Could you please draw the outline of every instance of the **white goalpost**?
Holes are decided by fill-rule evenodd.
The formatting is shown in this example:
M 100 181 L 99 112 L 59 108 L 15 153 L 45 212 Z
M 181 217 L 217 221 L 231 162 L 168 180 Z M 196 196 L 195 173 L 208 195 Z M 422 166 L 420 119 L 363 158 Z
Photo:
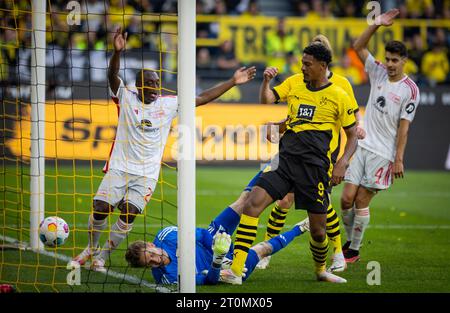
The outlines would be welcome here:
M 178 224 L 178 291 L 182 293 L 196 293 L 195 239 L 196 221 L 196 166 L 195 143 L 195 130 L 196 50 L 196 0 L 178 0 L 178 59 L 177 78 L 179 103 L 178 126 L 177 192 Z M 46 1 L 38 0 L 32 0 L 32 20 L 33 24 L 31 58 L 31 121 L 30 188 L 30 239 L 29 244 L 32 250 L 39 253 L 45 252 L 44 246 L 39 237 L 39 225 L 45 216 L 45 166 L 46 80 Z
M 32 5 L 32 21 L 33 29 L 32 38 L 31 71 L 31 132 L 30 136 L 31 140 L 30 177 L 30 245 L 33 250 L 40 251 L 44 249 L 42 243 L 39 238 L 39 224 L 44 219 L 45 205 L 45 98 L 45 86 L 46 82 L 45 67 L 46 31 L 46 1 L 38 0 L 33 0 Z
M 195 73 L 196 22 L 195 0 L 178 0 L 178 93 L 179 97 L 178 136 L 178 193 L 177 197 L 178 213 L 178 272 L 179 292 L 186 293 L 191 293 L 195 292 L 195 217 L 196 213 L 195 204 L 196 173 L 195 168 Z

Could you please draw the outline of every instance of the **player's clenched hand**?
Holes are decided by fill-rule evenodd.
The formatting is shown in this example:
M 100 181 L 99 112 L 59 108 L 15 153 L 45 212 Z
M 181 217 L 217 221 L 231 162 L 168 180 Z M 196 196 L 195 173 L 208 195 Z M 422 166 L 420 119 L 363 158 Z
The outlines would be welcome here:
M 366 132 L 362 127 L 358 126 L 356 128 L 357 139 L 361 140 L 365 138 L 366 136 Z
M 278 143 L 279 141 L 279 125 L 276 125 L 278 124 L 271 122 L 269 122 L 265 124 L 266 130 L 266 138 L 269 142 L 274 143 Z
M 231 239 L 230 235 L 224 232 L 220 233 L 216 233 L 214 237 L 213 238 L 213 242 L 212 249 L 214 254 L 217 255 L 222 255 L 227 254 L 229 250 L 231 245 Z
M 114 36 L 114 47 L 115 51 L 119 52 L 125 49 L 125 46 L 127 37 L 127 33 L 122 34 L 122 29 L 120 26 L 116 31 L 115 35 Z
M 275 67 L 267 67 L 264 71 L 264 75 L 263 73 L 264 80 L 269 81 L 273 79 L 278 73 L 278 69 Z
M 393 167 L 393 175 L 392 179 L 396 178 L 394 179 L 403 178 L 404 176 L 404 166 L 402 161 L 395 161 Z
M 238 85 L 246 83 L 251 80 L 256 76 L 256 70 L 255 66 L 249 67 L 251 68 L 242 67 L 237 70 L 236 71 L 233 76 L 234 81 L 236 85 Z
M 337 185 L 341 183 L 343 181 L 345 174 L 346 168 L 346 164 L 340 160 L 335 164 L 332 174 L 332 178 L 331 181 L 333 185 Z

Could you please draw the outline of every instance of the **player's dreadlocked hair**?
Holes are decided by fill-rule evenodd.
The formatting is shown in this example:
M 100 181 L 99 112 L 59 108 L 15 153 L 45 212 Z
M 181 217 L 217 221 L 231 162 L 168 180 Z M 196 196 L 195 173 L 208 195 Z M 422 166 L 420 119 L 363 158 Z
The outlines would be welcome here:
M 142 252 L 146 248 L 146 244 L 144 241 L 140 240 L 132 243 L 128 246 L 125 256 L 125 258 L 128 263 L 131 267 L 141 267 L 140 261 L 140 257 Z
M 326 62 L 327 66 L 330 62 L 331 64 L 332 58 L 331 53 L 323 44 L 313 43 L 309 45 L 304 49 L 303 53 L 308 54 L 313 56 L 316 60 Z

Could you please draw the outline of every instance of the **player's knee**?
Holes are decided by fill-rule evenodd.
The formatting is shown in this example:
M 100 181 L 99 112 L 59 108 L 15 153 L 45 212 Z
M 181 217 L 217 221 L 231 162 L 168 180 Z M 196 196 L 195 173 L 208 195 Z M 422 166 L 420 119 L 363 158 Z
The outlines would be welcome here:
M 251 216 L 259 216 L 261 211 L 265 208 L 261 207 L 263 206 L 263 202 L 257 197 L 250 195 L 244 201 L 244 213 Z
M 344 210 L 348 210 L 352 208 L 353 206 L 354 199 L 352 195 L 348 195 L 350 194 L 344 192 L 341 197 L 341 209 Z
M 372 197 L 371 196 L 370 191 L 364 189 L 360 189 L 360 190 L 357 194 L 355 200 L 355 206 L 358 208 L 365 208 L 369 206 L 369 203 Z
M 124 222 L 128 224 L 129 224 L 133 223 L 137 215 L 140 214 L 140 210 L 135 206 L 132 204 L 128 202 L 122 202 L 119 207 L 119 208 L 121 212 L 120 219 Z
M 322 242 L 325 240 L 326 236 L 326 227 L 322 227 L 318 225 L 314 225 L 310 224 L 310 233 L 313 240 L 317 242 Z
M 245 204 L 246 199 L 248 198 L 249 194 L 248 192 L 243 192 L 240 196 L 235 202 L 230 205 L 238 214 L 242 214 L 244 210 Z
M 291 208 L 292 204 L 293 206 L 294 198 L 289 194 L 282 199 L 281 200 L 277 200 L 277 204 L 280 208 L 287 209 Z
M 113 210 L 113 207 L 108 203 L 104 201 L 100 200 L 93 200 L 93 204 L 94 214 L 93 212 L 94 219 L 98 220 L 102 220 L 106 218 Z

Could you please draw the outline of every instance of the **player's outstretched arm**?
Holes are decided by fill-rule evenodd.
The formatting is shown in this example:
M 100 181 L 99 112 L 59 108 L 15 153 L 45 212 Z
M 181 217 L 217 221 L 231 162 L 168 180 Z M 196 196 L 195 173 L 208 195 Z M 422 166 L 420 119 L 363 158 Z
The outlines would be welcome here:
M 364 64 L 369 54 L 367 47 L 369 41 L 372 36 L 377 30 L 381 26 L 388 26 L 392 25 L 394 19 L 399 13 L 399 9 L 392 9 L 388 11 L 375 18 L 375 23 L 371 25 L 358 37 L 353 46 L 361 60 L 362 60 Z
M 120 80 L 118 75 L 120 68 L 120 53 L 125 49 L 127 34 L 128 33 L 122 34 L 122 29 L 119 27 L 116 31 L 113 41 L 114 51 L 112 56 L 110 60 L 108 71 L 108 78 L 110 87 L 114 94 L 117 94 L 118 90 L 120 86 Z
M 331 181 L 333 185 L 337 185 L 341 183 L 344 178 L 346 169 L 349 163 L 350 159 L 354 153 L 357 147 L 357 129 L 356 125 L 352 126 L 352 127 L 344 129 L 347 137 L 347 141 L 345 147 L 344 152 L 342 156 L 335 165 L 333 170 L 332 177 Z
M 260 103 L 265 104 L 271 104 L 276 102 L 276 98 L 273 92 L 270 88 L 270 82 L 278 73 L 278 69 L 275 67 L 267 67 L 264 72 L 263 76 L 263 80 L 260 87 L 260 93 L 259 97 Z
M 246 83 L 250 81 L 255 77 L 256 73 L 256 69 L 254 66 L 249 68 L 242 67 L 235 71 L 234 75 L 230 79 L 202 92 L 199 96 L 196 97 L 196 106 L 200 106 L 208 103 L 219 97 L 236 85 L 240 85 Z

